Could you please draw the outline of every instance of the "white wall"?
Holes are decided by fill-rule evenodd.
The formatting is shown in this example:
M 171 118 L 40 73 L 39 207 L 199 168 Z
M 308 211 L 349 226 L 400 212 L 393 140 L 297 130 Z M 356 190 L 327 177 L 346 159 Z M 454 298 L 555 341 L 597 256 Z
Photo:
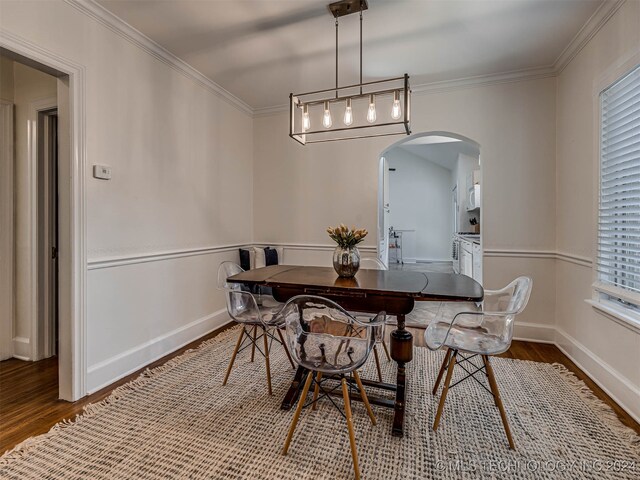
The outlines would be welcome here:
M 451 188 L 452 171 L 411 153 L 402 148 L 393 148 L 385 154 L 391 168 L 396 168 L 389 173 L 390 224 L 396 230 L 411 230 L 403 235 L 403 258 L 405 262 L 426 261 L 451 261 L 451 237 L 453 230 L 453 200 Z
M 36 175 L 36 167 L 30 154 L 30 142 L 29 130 L 35 128 L 35 118 L 33 118 L 34 102 L 50 99 L 56 104 L 57 88 L 56 78 L 14 61 L 13 69 L 14 73 L 15 142 L 14 185 L 14 237 L 15 241 L 14 254 L 14 291 L 15 301 L 13 339 L 14 355 L 23 359 L 32 360 L 34 336 L 33 327 L 37 310 L 32 300 L 36 283 L 32 277 L 32 239 L 35 235 L 31 215 L 35 207 L 32 177 Z
M 516 336 L 552 341 L 555 312 L 555 281 L 554 262 L 535 253 L 555 250 L 555 224 L 552 219 L 555 211 L 555 77 L 507 84 L 463 88 L 437 93 L 414 93 L 412 101 L 412 131 L 416 133 L 430 131 L 446 131 L 461 134 L 479 143 L 483 162 L 483 235 L 485 286 L 492 288 L 502 286 L 518 275 L 532 275 L 535 286 L 530 305 L 519 321 Z M 288 114 L 283 112 L 254 118 L 254 236 L 259 242 L 331 245 L 324 228 L 342 221 L 376 231 L 379 154 L 398 139 L 393 137 L 356 140 L 301 146 L 287 136 Z M 363 242 L 371 248 L 376 248 L 376 235 Z
M 223 259 L 236 258 L 236 246 L 252 241 L 253 176 L 252 172 L 253 140 L 252 117 L 214 91 L 177 70 L 123 36 L 63 1 L 4 2 L 0 3 L 0 28 L 85 67 L 86 79 L 87 237 L 88 258 L 87 317 L 88 388 L 89 392 L 137 368 L 226 321 L 223 298 L 215 291 L 217 265 Z M 90 177 L 92 164 L 111 165 L 114 179 L 105 182 Z M 198 256 L 182 256 L 199 248 L 203 251 Z
M 592 273 L 593 251 L 596 229 L 594 206 L 597 199 L 597 176 L 594 167 L 598 162 L 597 138 L 597 98 L 600 81 L 633 55 L 640 55 L 640 1 L 627 1 L 591 40 L 558 77 L 557 116 L 557 200 L 556 215 L 557 249 L 561 252 L 587 259 L 582 262 L 558 261 L 556 272 L 557 298 L 557 343 L 593 378 L 636 418 L 640 421 L 640 332 L 622 325 L 588 305 L 584 300 L 592 297 Z

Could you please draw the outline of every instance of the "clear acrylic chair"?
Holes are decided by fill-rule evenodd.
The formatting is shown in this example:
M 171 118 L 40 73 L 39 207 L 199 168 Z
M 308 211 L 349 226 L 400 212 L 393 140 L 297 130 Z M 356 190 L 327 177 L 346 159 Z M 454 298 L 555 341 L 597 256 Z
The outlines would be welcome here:
M 378 345 L 382 345 L 385 354 L 388 362 L 390 362 L 391 358 L 385 340 L 385 324 L 383 324 L 376 328 L 375 334 L 376 342 L 373 348 L 373 352 L 379 381 L 382 383 L 383 379 L 378 350 Z M 373 257 L 374 258 L 362 258 L 360 261 L 360 268 L 374 270 L 387 270 L 384 264 L 377 258 Z M 359 319 L 367 316 L 366 314 L 357 312 L 352 312 L 352 315 Z
M 287 453 L 303 407 L 311 405 L 314 410 L 319 399 L 326 397 L 342 413 L 330 394 L 341 386 L 344 405 L 344 414 L 347 425 L 356 480 L 360 478 L 349 392 L 353 383 L 348 376 L 352 377 L 372 423 L 376 425 L 376 420 L 357 370 L 365 364 L 375 344 L 375 329 L 384 323 L 386 315 L 382 311 L 371 320 L 363 321 L 358 320 L 333 301 L 318 296 L 296 296 L 288 301 L 281 313 L 286 323 L 286 341 L 295 363 L 309 371 L 284 445 L 283 454 Z M 312 382 L 314 386 L 313 400 L 305 404 Z
M 276 304 L 272 306 L 265 305 L 259 306 L 257 301 L 253 294 L 240 284 L 227 282 L 227 278 L 244 271 L 240 266 L 232 262 L 222 262 L 218 270 L 218 289 L 225 291 L 227 310 L 231 318 L 242 326 L 240 333 L 224 378 L 223 385 L 226 385 L 238 353 L 251 346 L 251 361 L 253 363 L 256 349 L 265 359 L 267 377 L 268 393 L 272 394 L 270 363 L 270 350 L 274 341 L 282 345 L 293 369 L 295 367 L 288 350 L 281 330 L 284 326 L 284 320 L 279 314 L 283 306 L 282 304 Z M 259 345 L 259 339 L 263 338 L 263 351 Z M 274 337 L 275 332 L 279 338 Z
M 442 414 L 447 394 L 450 389 L 468 378 L 474 379 L 493 396 L 495 404 L 499 410 L 510 448 L 515 449 L 506 414 L 490 360 L 490 356 L 501 354 L 509 349 L 512 341 L 514 320 L 525 308 L 528 302 L 532 288 L 532 280 L 527 277 L 519 277 L 503 289 L 493 291 L 485 290 L 483 302 L 471 308 L 466 304 L 459 305 L 443 303 L 439 314 L 429 325 L 424 334 L 426 345 L 432 350 L 447 348 L 444 360 L 439 371 L 433 391 L 434 396 L 446 370 L 446 376 L 439 404 L 432 429 L 437 430 Z M 468 375 L 451 385 L 452 376 L 456 364 Z M 484 370 L 487 377 L 489 388 L 474 375 Z M 480 366 L 471 359 L 478 356 L 483 359 Z

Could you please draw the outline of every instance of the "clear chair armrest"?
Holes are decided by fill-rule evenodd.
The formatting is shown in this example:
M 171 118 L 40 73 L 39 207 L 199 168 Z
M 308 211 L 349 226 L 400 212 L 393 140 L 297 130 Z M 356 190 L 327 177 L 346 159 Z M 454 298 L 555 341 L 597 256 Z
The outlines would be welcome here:
M 474 326 L 480 325 L 484 316 L 484 312 L 480 311 L 462 311 L 457 313 L 449 319 L 443 319 L 440 311 L 433 323 L 448 324 L 447 331 L 440 342 L 433 342 L 427 341 L 426 344 L 428 348 L 434 351 L 439 350 L 444 345 L 445 345 L 450 334 L 452 328 L 456 323 L 460 323 L 460 318 L 465 316 L 480 317 L 474 322 Z M 425 331 L 425 339 L 426 339 L 430 329 L 428 327 Z
M 354 322 L 358 324 L 365 327 L 373 327 L 377 326 L 384 325 L 386 321 L 386 312 L 381 312 L 376 315 L 372 317 L 368 317 L 360 315 L 353 317 Z

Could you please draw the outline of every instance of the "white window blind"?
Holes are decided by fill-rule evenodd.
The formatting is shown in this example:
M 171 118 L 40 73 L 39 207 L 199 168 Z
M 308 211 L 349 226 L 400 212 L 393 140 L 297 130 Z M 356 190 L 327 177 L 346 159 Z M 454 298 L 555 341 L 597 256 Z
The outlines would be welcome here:
M 600 283 L 628 292 L 640 294 L 640 67 L 638 67 L 601 93 L 600 97 L 601 111 L 600 192 L 598 238 L 598 275 Z

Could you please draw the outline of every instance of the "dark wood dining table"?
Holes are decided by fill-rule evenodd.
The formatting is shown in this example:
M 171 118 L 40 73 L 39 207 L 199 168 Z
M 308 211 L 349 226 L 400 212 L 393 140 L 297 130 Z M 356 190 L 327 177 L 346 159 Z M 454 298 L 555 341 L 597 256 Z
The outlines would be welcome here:
M 228 278 L 228 282 L 245 284 L 249 286 L 262 286 L 271 288 L 275 299 L 284 302 L 297 295 L 317 295 L 331 299 L 347 310 L 373 314 L 383 311 L 397 318 L 397 328 L 390 333 L 390 356 L 397 364 L 396 384 L 390 384 L 368 380 L 365 385 L 395 392 L 395 400 L 370 396 L 371 403 L 394 409 L 392 436 L 403 436 L 405 403 L 407 385 L 406 366 L 413 359 L 413 336 L 405 327 L 405 316 L 413 310 L 416 301 L 482 301 L 483 289 L 480 284 L 468 276 L 449 273 L 426 273 L 402 270 L 376 270 L 360 269 L 354 278 L 340 278 L 332 267 L 274 265 L 243 272 Z M 298 367 L 291 386 L 282 403 L 282 409 L 290 409 L 298 399 L 302 385 L 308 372 Z

